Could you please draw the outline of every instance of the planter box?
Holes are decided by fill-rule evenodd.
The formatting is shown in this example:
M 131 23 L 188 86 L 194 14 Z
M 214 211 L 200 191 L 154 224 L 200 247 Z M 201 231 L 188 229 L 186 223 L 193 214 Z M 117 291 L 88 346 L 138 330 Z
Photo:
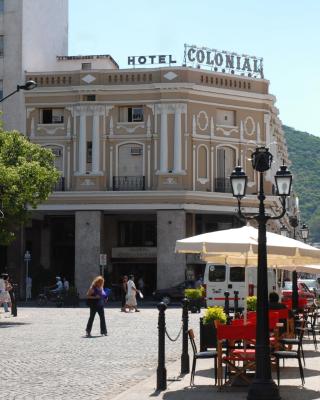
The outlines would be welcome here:
M 211 324 L 204 324 L 203 322 L 203 318 L 200 318 L 200 351 L 205 351 L 209 348 L 216 348 L 217 346 L 217 342 L 216 329 L 213 323 Z
M 189 301 L 188 310 L 192 312 L 190 313 L 200 313 L 201 309 L 201 308 L 203 305 L 203 299 L 201 298 L 197 299 L 189 299 Z

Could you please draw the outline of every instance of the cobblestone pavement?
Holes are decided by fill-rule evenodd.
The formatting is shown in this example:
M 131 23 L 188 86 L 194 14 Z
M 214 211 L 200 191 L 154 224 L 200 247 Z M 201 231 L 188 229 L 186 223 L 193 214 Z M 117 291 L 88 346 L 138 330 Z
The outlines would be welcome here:
M 0 399 L 11 400 L 82 400 L 108 400 L 156 371 L 157 363 L 157 324 L 158 312 L 156 308 L 145 308 L 139 313 L 121 313 L 119 309 L 111 306 L 105 309 L 108 331 L 108 337 L 101 337 L 97 315 L 92 330 L 93 338 L 86 338 L 84 332 L 89 312 L 88 308 L 19 308 L 17 318 L 7 318 L 7 314 L 0 313 L 0 336 L 1 340 L 0 353 L 1 364 L 0 383 Z M 172 338 L 177 335 L 181 326 L 181 308 L 169 308 L 166 313 L 167 328 Z M 166 360 L 171 361 L 181 358 L 181 338 L 173 344 L 166 339 Z M 199 323 L 199 314 L 190 314 L 190 325 L 197 330 Z

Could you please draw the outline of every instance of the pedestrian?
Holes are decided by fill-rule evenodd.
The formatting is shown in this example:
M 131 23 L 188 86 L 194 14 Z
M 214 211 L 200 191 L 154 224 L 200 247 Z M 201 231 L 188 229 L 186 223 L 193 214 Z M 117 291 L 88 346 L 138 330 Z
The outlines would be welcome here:
M 104 278 L 101 276 L 97 276 L 92 282 L 90 287 L 87 293 L 88 304 L 90 308 L 90 314 L 88 322 L 86 328 L 86 336 L 91 338 L 91 332 L 94 319 L 97 312 L 100 318 L 100 329 L 101 335 L 107 336 L 107 330 L 104 311 L 104 304 L 107 298 L 106 292 L 104 290 Z
M 145 285 L 143 277 L 141 276 L 138 281 L 138 287 L 139 291 L 143 292 L 144 290 Z
M 65 292 L 68 292 L 70 285 L 69 286 L 69 282 L 64 276 L 63 278 L 63 288 Z
M 125 308 L 127 308 L 130 310 L 128 311 L 135 310 L 135 312 L 139 312 L 138 308 L 137 307 L 137 303 L 136 296 L 139 291 L 137 289 L 134 282 L 134 276 L 132 275 L 130 275 L 127 284 L 127 290 L 126 303 Z
M 126 312 L 126 307 L 125 309 L 126 304 L 127 288 L 128 276 L 126 275 L 124 275 L 122 279 L 121 286 L 121 312 Z
M 50 292 L 54 294 L 60 294 L 63 290 L 63 284 L 61 278 L 62 277 L 57 276 L 56 279 L 56 284 L 50 287 Z
M 8 274 L 4 273 L 0 275 L 0 304 L 3 304 L 4 310 L 5 312 L 9 312 L 9 307 L 11 304 L 11 300 L 9 292 L 12 288 L 10 283 L 8 279 L 9 278 Z

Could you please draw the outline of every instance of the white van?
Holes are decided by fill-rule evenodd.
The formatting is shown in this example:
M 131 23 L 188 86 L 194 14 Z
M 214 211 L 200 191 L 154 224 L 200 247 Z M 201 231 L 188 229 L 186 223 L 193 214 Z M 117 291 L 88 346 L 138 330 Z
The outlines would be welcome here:
M 203 281 L 206 291 L 206 297 L 207 307 L 214 306 L 224 306 L 225 302 L 224 292 L 229 291 L 229 300 L 230 308 L 234 308 L 234 291 L 237 290 L 239 299 L 238 306 L 243 308 L 244 304 L 244 298 L 250 295 L 257 295 L 257 267 L 248 267 L 248 268 L 233 266 L 219 264 L 207 263 L 206 266 Z M 275 273 L 272 269 L 268 269 L 268 291 L 269 293 L 276 290 L 276 280 Z

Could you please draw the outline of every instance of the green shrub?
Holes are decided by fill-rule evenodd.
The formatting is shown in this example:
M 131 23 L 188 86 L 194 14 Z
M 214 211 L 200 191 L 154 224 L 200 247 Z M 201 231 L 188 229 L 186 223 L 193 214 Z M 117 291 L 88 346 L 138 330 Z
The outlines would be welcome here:
M 184 293 L 186 298 L 194 300 L 199 299 L 202 297 L 202 293 L 201 289 L 185 289 L 185 291 Z
M 227 316 L 224 311 L 222 307 L 218 306 L 213 306 L 215 307 L 208 307 L 207 310 L 206 310 L 203 318 L 204 324 L 209 324 L 213 323 L 214 320 L 216 320 L 222 323 L 226 323 L 227 319 Z
M 246 299 L 247 307 L 247 311 L 256 311 L 257 307 L 257 297 L 255 296 L 247 296 Z

